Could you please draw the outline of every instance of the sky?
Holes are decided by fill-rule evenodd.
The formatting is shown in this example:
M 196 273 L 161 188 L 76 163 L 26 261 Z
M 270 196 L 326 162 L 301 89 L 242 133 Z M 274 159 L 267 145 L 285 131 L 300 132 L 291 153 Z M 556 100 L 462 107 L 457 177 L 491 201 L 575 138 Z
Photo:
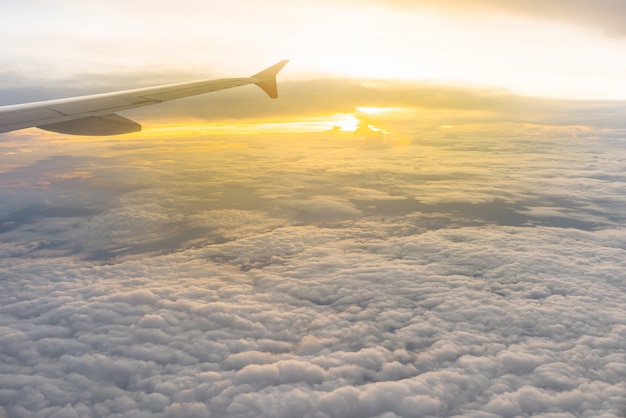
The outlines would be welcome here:
M 626 122 L 626 6 L 622 1 L 362 0 L 306 1 L 106 1 L 27 0 L 4 5 L 0 19 L 0 105 L 72 96 L 208 78 L 249 76 L 285 58 L 291 61 L 278 75 L 279 98 L 273 101 L 252 85 L 121 113 L 143 125 L 143 132 L 109 137 L 66 136 L 33 128 L 0 134 L 0 412 L 0 417 L 384 417 L 623 417 L 626 413 Z
M 621 57 L 626 33 L 625 5 L 620 0 L 580 1 L 551 0 L 547 1 L 524 0 L 504 2 L 485 0 L 470 3 L 462 1 L 330 1 L 320 0 L 255 2 L 237 0 L 223 4 L 193 0 L 186 0 L 175 6 L 166 0 L 123 2 L 87 2 L 27 0 L 3 7 L 2 27 L 4 84 L 31 83 L 41 80 L 73 80 L 75 84 L 104 82 L 103 76 L 132 77 L 132 73 L 151 73 L 153 77 L 218 76 L 250 72 L 281 59 L 292 59 L 287 77 L 293 79 L 327 76 L 435 81 L 470 86 L 505 88 L 517 93 L 552 97 L 626 99 L 624 76 L 626 65 Z
M 440 122 L 442 126 L 484 123 L 485 119 L 521 123 L 624 127 L 621 116 L 626 95 L 626 60 L 622 59 L 626 35 L 624 4 L 618 0 L 587 1 L 476 1 L 470 5 L 462 1 L 300 1 L 256 2 L 237 0 L 225 4 L 188 0 L 172 5 L 170 1 L 86 2 L 28 0 L 4 7 L 0 35 L 4 47 L 0 63 L 0 105 L 208 78 L 247 76 L 285 58 L 291 63 L 280 75 L 284 100 L 269 105 L 254 87 L 152 109 L 133 111 L 147 127 L 197 125 L 212 119 L 259 123 L 281 123 L 279 130 L 318 130 L 320 125 L 354 130 L 354 119 L 363 119 L 356 108 L 391 107 L 384 115 L 399 120 L 408 113 L 411 126 L 415 120 L 412 115 L 423 112 L 425 123 Z M 413 127 L 392 125 L 377 128 L 412 133 Z

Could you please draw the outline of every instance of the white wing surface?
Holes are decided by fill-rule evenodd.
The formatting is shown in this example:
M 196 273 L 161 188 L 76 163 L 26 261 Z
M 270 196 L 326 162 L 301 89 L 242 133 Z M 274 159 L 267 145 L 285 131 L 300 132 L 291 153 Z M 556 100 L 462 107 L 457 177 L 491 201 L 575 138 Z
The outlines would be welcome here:
M 288 61 L 284 60 L 250 77 L 205 80 L 130 90 L 46 101 L 4 106 L 0 106 L 0 133 L 31 127 L 67 134 L 96 136 L 113 135 L 141 131 L 141 125 L 115 113 L 124 110 L 161 103 L 167 101 L 255 83 L 272 98 L 277 98 L 276 75 Z

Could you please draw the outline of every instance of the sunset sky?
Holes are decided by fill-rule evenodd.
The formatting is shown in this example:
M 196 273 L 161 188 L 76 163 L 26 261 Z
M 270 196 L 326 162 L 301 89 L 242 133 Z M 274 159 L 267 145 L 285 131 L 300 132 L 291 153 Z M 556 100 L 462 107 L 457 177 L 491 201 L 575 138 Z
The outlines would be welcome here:
M 465 1 L 288 1 L 254 2 L 237 0 L 224 3 L 188 0 L 173 5 L 168 1 L 132 1 L 85 2 L 28 0 L 4 6 L 0 33 L 3 49 L 0 83 L 3 104 L 205 78 L 247 76 L 281 59 L 292 60 L 280 76 L 283 102 L 267 104 L 254 88 L 217 97 L 178 102 L 163 108 L 138 111 L 148 127 L 166 124 L 201 124 L 214 118 L 285 124 L 279 128 L 316 130 L 337 125 L 349 131 L 372 106 L 389 108 L 377 115 L 397 122 L 378 129 L 409 131 L 416 127 L 396 125 L 406 114 L 420 114 L 421 125 L 459 125 L 499 121 L 565 125 L 603 125 L 622 122 L 609 120 L 626 99 L 626 61 L 622 56 L 626 41 L 626 5 L 618 0 L 587 1 L 476 1 L 469 6 Z M 611 102 L 580 103 L 584 100 L 607 100 Z
M 26 0 L 5 2 L 0 11 L 0 105 L 90 94 L 210 78 L 247 77 L 285 58 L 291 61 L 278 75 L 279 99 L 271 100 L 256 86 L 245 86 L 119 113 L 145 127 L 140 133 L 107 137 L 68 136 L 31 128 L 0 135 L 0 418 L 173 417 L 372 417 L 625 417 L 626 405 L 626 2 L 620 0 L 273 0 L 269 1 L 143 0 Z

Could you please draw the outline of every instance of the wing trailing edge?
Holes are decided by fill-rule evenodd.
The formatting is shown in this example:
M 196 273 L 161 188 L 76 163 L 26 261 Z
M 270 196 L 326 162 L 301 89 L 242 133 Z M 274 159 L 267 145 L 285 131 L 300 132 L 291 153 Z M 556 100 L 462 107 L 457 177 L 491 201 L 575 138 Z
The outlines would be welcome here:
M 49 131 L 72 135 L 99 136 L 117 135 L 141 131 L 142 127 L 140 124 L 127 118 L 114 114 L 101 117 L 92 116 L 44 125 L 37 126 L 38 128 Z

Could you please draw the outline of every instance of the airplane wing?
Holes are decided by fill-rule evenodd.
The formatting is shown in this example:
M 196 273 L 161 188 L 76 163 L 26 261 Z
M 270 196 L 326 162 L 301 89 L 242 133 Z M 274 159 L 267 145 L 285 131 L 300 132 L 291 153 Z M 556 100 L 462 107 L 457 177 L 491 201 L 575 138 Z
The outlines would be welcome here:
M 50 131 L 67 134 L 96 136 L 113 135 L 141 131 L 141 125 L 115 113 L 124 110 L 161 103 L 167 101 L 210 92 L 251 84 L 255 84 L 265 91 L 271 99 L 277 97 L 276 75 L 289 61 L 284 60 L 250 77 L 242 78 L 231 78 L 190 82 L 85 96 L 5 106 L 0 106 L 0 133 L 31 127 L 35 127 Z

